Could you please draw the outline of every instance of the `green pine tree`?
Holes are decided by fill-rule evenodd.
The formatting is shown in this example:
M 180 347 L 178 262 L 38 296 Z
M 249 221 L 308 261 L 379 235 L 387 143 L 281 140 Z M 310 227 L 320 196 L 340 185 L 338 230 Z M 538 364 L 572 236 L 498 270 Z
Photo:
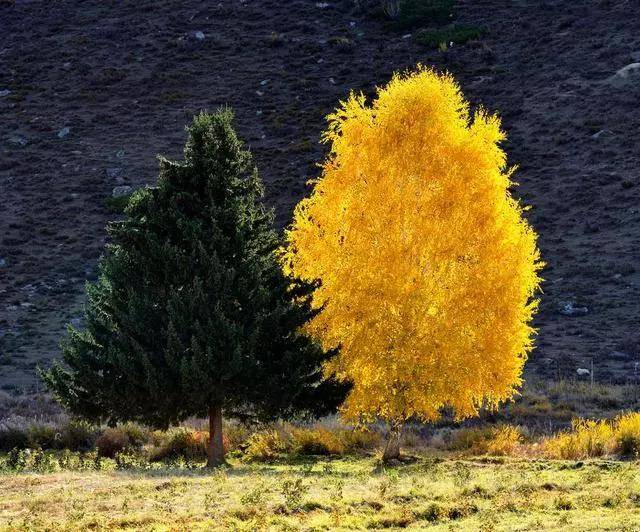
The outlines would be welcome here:
M 158 187 L 141 189 L 131 197 L 124 220 L 108 224 L 110 241 L 100 262 L 98 281 L 87 285 L 86 330 L 70 328 L 62 347 L 64 365 L 56 364 L 42 375 L 48 387 L 71 412 L 97 422 L 137 421 L 162 429 L 192 416 L 210 416 L 209 466 L 223 462 L 222 415 L 262 419 L 285 418 L 302 413 L 322 414 L 338 406 L 346 391 L 342 385 L 323 380 L 321 364 L 330 356 L 299 330 L 313 315 L 309 299 L 313 288 L 285 277 L 275 255 L 281 241 L 273 228 L 272 213 L 261 204 L 262 186 L 249 156 L 232 128 L 232 111 L 222 110 L 214 114 L 200 113 L 189 127 L 184 162 L 172 162 L 161 157 Z

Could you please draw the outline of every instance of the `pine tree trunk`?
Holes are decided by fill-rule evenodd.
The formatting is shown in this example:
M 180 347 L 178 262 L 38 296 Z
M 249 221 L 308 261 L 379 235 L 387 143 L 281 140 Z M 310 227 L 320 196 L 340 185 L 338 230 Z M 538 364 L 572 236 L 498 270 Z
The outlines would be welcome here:
M 400 441 L 402 425 L 401 423 L 392 422 L 390 425 L 388 438 L 385 447 L 382 458 L 383 462 L 388 462 L 392 460 L 398 460 L 400 457 Z
M 209 434 L 207 467 L 212 468 L 225 463 L 225 456 L 223 443 L 222 424 L 222 413 L 221 406 L 217 405 L 209 407 Z

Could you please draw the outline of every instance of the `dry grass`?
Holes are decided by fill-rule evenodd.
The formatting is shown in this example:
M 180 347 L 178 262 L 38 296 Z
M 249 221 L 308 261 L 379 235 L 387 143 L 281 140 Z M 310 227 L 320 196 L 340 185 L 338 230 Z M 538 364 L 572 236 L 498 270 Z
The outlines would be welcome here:
M 166 469 L 111 471 L 62 472 L 41 475 L 27 474 L 0 475 L 0 530 L 84 530 L 88 529 L 187 530 L 287 530 L 392 529 L 405 528 L 443 530 L 635 530 L 640 506 L 640 472 L 635 464 L 603 461 L 584 462 L 500 459 L 474 460 L 438 459 L 424 455 L 409 465 L 388 469 L 381 468 L 374 458 L 328 458 L 261 465 L 233 462 L 231 467 L 210 473 L 200 469 Z
M 640 449 L 640 413 L 628 413 L 611 420 L 575 420 L 572 429 L 546 438 L 542 441 L 542 449 L 545 456 L 553 458 L 574 459 L 598 457 L 610 455 L 626 456 L 636 458 Z

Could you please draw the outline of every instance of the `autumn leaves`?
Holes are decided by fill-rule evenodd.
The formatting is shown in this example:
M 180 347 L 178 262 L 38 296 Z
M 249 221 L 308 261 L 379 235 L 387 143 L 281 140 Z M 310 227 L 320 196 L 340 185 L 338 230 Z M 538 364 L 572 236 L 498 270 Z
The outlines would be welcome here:
M 303 280 L 321 280 L 312 300 L 319 312 L 306 328 L 326 349 L 339 347 L 339 354 L 324 366 L 327 374 L 354 383 L 341 412 L 350 420 L 369 421 L 382 418 L 396 425 L 415 417 L 429 422 L 438 418 L 443 407 L 452 407 L 459 418 L 473 416 L 481 405 L 494 406 L 511 397 L 521 381 L 521 370 L 532 345 L 531 319 L 538 302 L 534 299 L 541 265 L 534 232 L 522 216 L 522 207 L 509 195 L 510 171 L 506 166 L 506 156 L 498 143 L 505 138 L 498 118 L 481 110 L 470 117 L 469 106 L 453 78 L 421 67 L 416 72 L 396 75 L 369 106 L 363 96 L 351 95 L 330 118 L 324 139 L 332 148 L 311 196 L 298 204 L 292 226 L 286 234 L 285 267 Z

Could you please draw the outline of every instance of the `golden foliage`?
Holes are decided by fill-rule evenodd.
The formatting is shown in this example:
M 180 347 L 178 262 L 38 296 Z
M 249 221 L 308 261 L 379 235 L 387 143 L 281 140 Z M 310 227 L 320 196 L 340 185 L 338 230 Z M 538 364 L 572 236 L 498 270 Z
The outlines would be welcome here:
M 524 438 L 521 427 L 510 425 L 499 425 L 497 426 L 486 426 L 461 429 L 451 435 L 450 441 L 447 442 L 446 449 L 456 451 L 467 451 L 475 455 L 487 454 L 495 456 L 514 456 L 520 448 Z
M 577 419 L 573 421 L 572 430 L 563 432 L 547 438 L 542 443 L 544 455 L 550 458 L 579 459 L 597 457 L 615 453 L 625 456 L 633 456 L 637 457 L 640 452 L 640 413 L 636 412 L 623 414 L 612 420 L 589 420 Z
M 326 366 L 327 373 L 355 382 L 342 413 L 350 420 L 386 419 L 401 422 L 413 416 L 429 421 L 437 419 L 443 406 L 453 407 L 459 419 L 474 415 L 481 404 L 493 407 L 512 396 L 521 379 L 521 370 L 532 345 L 531 319 L 538 302 L 532 299 L 539 285 L 540 264 L 535 234 L 522 217 L 522 209 L 509 193 L 511 171 L 499 143 L 505 138 L 498 118 L 481 110 L 470 116 L 469 106 L 453 78 L 420 67 L 416 73 L 396 74 L 369 107 L 363 95 L 351 95 L 330 118 L 324 140 L 331 144 L 331 153 L 310 197 L 298 204 L 283 256 L 285 268 L 299 278 L 322 281 L 314 296 L 314 305 L 321 310 L 308 327 L 326 348 L 340 346 L 340 354 Z
M 545 456 L 552 458 L 577 459 L 602 456 L 613 450 L 611 444 L 614 432 L 610 423 L 606 421 L 582 420 L 574 420 L 572 430 L 557 434 L 544 440 L 542 446 Z

